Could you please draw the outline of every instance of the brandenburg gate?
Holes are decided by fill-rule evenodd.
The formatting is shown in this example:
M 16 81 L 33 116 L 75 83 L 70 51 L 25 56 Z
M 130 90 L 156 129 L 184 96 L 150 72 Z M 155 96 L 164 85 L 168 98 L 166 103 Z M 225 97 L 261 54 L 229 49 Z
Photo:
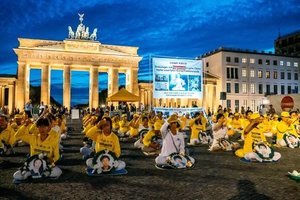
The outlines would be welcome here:
M 142 58 L 137 53 L 138 47 L 120 46 L 101 44 L 97 39 L 97 29 L 93 30 L 92 34 L 89 33 L 89 28 L 82 24 L 83 18 L 83 14 L 79 14 L 80 23 L 75 33 L 69 25 L 69 34 L 68 39 L 61 41 L 31 39 L 19 38 L 19 47 L 14 49 L 18 57 L 18 66 L 15 96 L 15 107 L 21 110 L 29 99 L 30 75 L 30 69 L 41 69 L 41 99 L 46 105 L 50 105 L 51 70 L 63 70 L 63 105 L 70 109 L 71 103 L 71 71 L 89 71 L 89 108 L 97 108 L 99 104 L 98 89 L 98 78 L 99 72 L 103 72 L 108 73 L 108 96 L 118 92 L 118 86 L 119 73 L 126 73 L 126 89 L 135 95 L 139 95 L 138 80 L 138 63 Z

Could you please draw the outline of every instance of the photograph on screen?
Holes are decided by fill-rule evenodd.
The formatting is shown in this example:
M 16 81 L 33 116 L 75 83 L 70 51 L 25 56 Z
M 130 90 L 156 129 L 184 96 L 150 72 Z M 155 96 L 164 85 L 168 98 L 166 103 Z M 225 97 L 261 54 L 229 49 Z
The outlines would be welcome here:
M 188 85 L 189 91 L 201 91 L 201 76 L 197 76 L 191 75 L 189 77 L 189 81 Z
M 182 75 L 179 73 L 174 73 L 176 74 L 171 74 L 170 77 L 169 81 L 170 79 L 169 90 L 172 91 L 188 91 L 188 76 L 186 75 Z
M 168 82 L 155 82 L 155 91 L 168 91 L 169 89 L 169 87 Z
M 158 82 L 168 82 L 168 75 L 164 74 L 156 74 L 155 77 L 155 81 Z

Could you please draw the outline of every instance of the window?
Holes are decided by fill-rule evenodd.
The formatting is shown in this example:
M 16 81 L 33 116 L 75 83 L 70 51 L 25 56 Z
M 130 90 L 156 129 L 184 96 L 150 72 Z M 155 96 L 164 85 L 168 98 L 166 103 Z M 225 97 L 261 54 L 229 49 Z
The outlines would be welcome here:
M 287 74 L 287 79 L 290 80 L 291 80 L 291 73 L 289 71 Z
M 235 89 L 235 93 L 239 93 L 239 83 L 235 83 L 234 85 Z
M 246 83 L 242 83 L 242 93 L 245 94 L 247 93 L 247 84 Z
M 266 60 L 266 65 L 270 65 L 270 60 Z
M 292 93 L 291 88 L 291 86 L 289 86 L 287 87 L 288 93 L 289 94 L 291 94 Z
M 230 78 L 232 78 L 233 80 L 234 76 L 234 68 L 231 68 L 231 74 Z
M 258 70 L 258 78 L 262 78 L 263 77 L 262 72 L 262 70 Z
M 298 86 L 295 86 L 294 89 L 294 93 L 297 94 L 298 94 Z
M 226 62 L 231 62 L 231 57 L 226 57 Z
M 281 79 L 285 79 L 285 73 L 283 72 L 281 72 Z
M 298 80 L 298 73 L 295 73 L 294 76 L 294 80 Z
M 258 59 L 258 64 L 262 64 L 262 59 Z
M 289 62 L 287 62 L 287 66 L 290 67 L 291 65 L 291 63 Z
M 239 63 L 239 58 L 237 57 L 235 57 L 234 60 L 235 63 Z
M 269 79 L 270 79 L 270 71 L 266 71 L 266 78 Z
M 242 58 L 242 63 L 247 63 L 247 59 L 246 58 Z
M 270 85 L 267 84 L 266 87 L 266 94 L 269 95 L 270 95 Z
M 258 92 L 259 94 L 263 94 L 263 85 L 261 84 L 257 85 L 260 86 L 258 88 Z
M 283 85 L 281 85 L 281 94 L 285 94 L 285 86 Z
M 255 94 L 255 88 L 254 83 L 251 83 L 250 86 L 250 90 L 251 94 Z
M 230 79 L 230 68 L 227 68 L 227 79 Z
M 250 58 L 250 63 L 253 64 L 255 63 L 255 59 L 254 58 Z
M 280 66 L 283 66 L 284 64 L 284 62 L 282 61 L 280 61 Z
M 239 111 L 239 100 L 235 100 L 235 110 Z
M 250 77 L 255 77 L 255 71 L 254 70 L 250 70 Z
M 228 67 L 227 70 L 227 78 L 230 79 L 238 79 L 238 68 L 232 68 Z
M 238 68 L 234 68 L 235 70 L 235 79 L 238 79 Z
M 247 70 L 246 69 L 242 69 L 242 77 L 247 77 Z
M 273 60 L 273 65 L 276 66 L 277 66 L 277 60 Z
M 278 94 L 278 87 L 279 86 L 275 85 L 273 87 L 273 92 L 274 94 Z
M 298 62 L 294 62 L 294 67 L 298 67 Z
M 231 83 L 226 83 L 226 91 L 227 93 L 231 93 Z
M 279 72 L 275 71 L 273 73 L 273 78 L 276 79 L 278 78 L 278 73 Z
M 226 102 L 227 108 L 231 108 L 231 100 L 227 100 Z
M 206 62 L 206 67 L 209 67 L 209 62 Z

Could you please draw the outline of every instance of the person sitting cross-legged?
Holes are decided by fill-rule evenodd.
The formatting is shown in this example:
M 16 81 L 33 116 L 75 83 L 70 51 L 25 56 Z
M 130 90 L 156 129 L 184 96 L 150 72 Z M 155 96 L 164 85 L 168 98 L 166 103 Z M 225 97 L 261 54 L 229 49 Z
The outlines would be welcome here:
M 104 117 L 103 119 L 99 121 L 97 125 L 92 128 L 87 132 L 87 136 L 95 142 L 95 152 L 93 152 L 93 148 L 83 147 L 79 151 L 86 157 L 90 156 L 94 153 L 98 153 L 99 152 L 105 150 L 111 151 L 115 154 L 116 158 L 119 158 L 121 154 L 121 150 L 119 140 L 117 136 L 112 131 L 112 123 L 111 118 L 107 117 Z M 116 170 L 121 170 L 121 169 L 125 168 L 126 165 L 124 161 L 122 161 L 118 160 L 118 166 L 116 166 Z M 88 158 L 90 159 L 87 159 L 86 163 L 88 167 L 93 168 L 93 158 Z
M 47 118 L 40 118 L 36 123 L 37 131 L 31 134 L 29 133 L 28 124 L 29 123 L 25 123 L 18 131 L 15 135 L 16 140 L 21 140 L 26 143 L 30 145 L 30 157 L 37 155 L 42 154 L 46 156 L 49 163 L 51 169 L 49 174 L 46 176 L 53 178 L 58 178 L 62 173 L 61 169 L 54 164 L 59 160 L 60 156 L 59 151 L 59 138 L 55 136 L 54 130 L 51 129 L 51 124 Z M 29 171 L 25 171 L 19 170 L 13 174 L 14 180 L 24 180 L 33 174 Z
M 156 157 L 155 161 L 157 165 L 168 165 L 168 159 L 171 154 L 176 153 L 180 154 L 184 156 L 190 161 L 190 165 L 193 165 L 195 161 L 194 158 L 190 157 L 191 156 L 186 155 L 185 149 L 185 145 L 183 135 L 182 133 L 177 131 L 177 128 L 181 127 L 180 126 L 180 122 L 177 115 L 171 115 L 169 119 L 165 122 L 161 128 L 161 132 L 163 143 L 162 141 L 162 146 L 161 153 Z

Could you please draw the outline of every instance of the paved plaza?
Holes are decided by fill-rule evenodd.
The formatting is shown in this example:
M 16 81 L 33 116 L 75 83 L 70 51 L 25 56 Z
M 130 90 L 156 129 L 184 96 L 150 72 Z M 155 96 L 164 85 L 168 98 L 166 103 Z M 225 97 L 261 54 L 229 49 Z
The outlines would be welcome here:
M 289 171 L 296 170 L 300 171 L 300 149 L 275 149 L 282 154 L 282 158 L 276 163 L 246 163 L 242 162 L 231 152 L 222 152 L 214 153 L 207 151 L 208 147 L 204 145 L 190 148 L 190 155 L 196 159 L 196 163 L 194 168 L 189 170 L 159 170 L 154 167 L 154 157 L 147 157 L 139 150 L 134 149 L 132 143 L 121 143 L 122 151 L 121 160 L 125 161 L 127 165 L 128 174 L 122 176 L 88 177 L 85 173 L 85 163 L 81 158 L 79 149 L 82 145 L 82 140 L 83 136 L 80 129 L 81 123 L 77 120 L 69 121 L 69 125 L 72 129 L 69 134 L 70 136 L 64 143 L 64 158 L 59 165 L 63 171 L 62 176 L 57 180 L 52 180 L 38 181 L 16 185 L 12 183 L 12 174 L 21 166 L 28 151 L 28 147 L 25 146 L 16 148 L 16 154 L 12 157 L 7 157 L 1 158 L 0 181 L 0 199 L 118 199 L 214 199 L 212 200 L 225 199 L 286 199 L 293 200 L 300 199 L 300 183 L 288 178 L 287 173 Z

